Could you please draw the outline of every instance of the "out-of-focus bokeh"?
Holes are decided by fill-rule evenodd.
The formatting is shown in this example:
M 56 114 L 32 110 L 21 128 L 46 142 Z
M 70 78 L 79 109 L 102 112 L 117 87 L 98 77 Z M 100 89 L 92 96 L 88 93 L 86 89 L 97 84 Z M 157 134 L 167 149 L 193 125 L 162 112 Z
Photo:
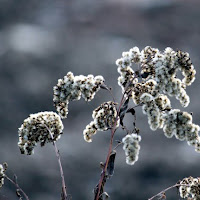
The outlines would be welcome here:
M 106 80 L 106 84 L 112 87 L 115 97 L 119 100 L 121 96 L 121 89 L 117 84 L 118 75 L 115 60 L 121 57 L 121 53 L 137 45 L 141 49 L 148 45 L 162 50 L 169 46 L 176 50 L 178 49 L 189 52 L 197 72 L 195 81 L 192 86 L 188 87 L 187 92 L 191 98 L 191 104 L 185 109 L 181 108 L 180 103 L 172 98 L 172 104 L 174 108 L 178 108 L 193 113 L 194 123 L 200 124 L 199 100 L 200 96 L 200 72 L 199 68 L 200 60 L 200 2 L 192 0 L 187 1 L 179 0 L 61 0 L 57 1 L 51 0 L 38 1 L 32 0 L 0 0 L 0 89 L 1 93 L 0 104 L 0 163 L 7 162 L 9 166 L 8 174 L 12 177 L 13 173 L 17 174 L 19 183 L 29 196 L 31 200 L 54 200 L 60 198 L 61 184 L 58 165 L 53 147 L 50 143 L 42 148 L 38 146 L 35 150 L 35 154 L 31 156 L 21 155 L 17 145 L 18 139 L 18 129 L 23 121 L 31 113 L 36 113 L 40 111 L 55 111 L 52 99 L 52 87 L 57 84 L 57 79 L 62 78 L 68 71 L 72 71 L 75 75 L 87 74 L 103 75 Z M 143 200 L 149 198 L 163 189 L 175 183 L 186 176 L 199 176 L 200 154 L 196 153 L 193 148 L 188 146 L 186 142 L 181 142 L 173 138 L 168 140 L 161 130 L 152 132 L 147 123 L 147 118 L 141 113 L 141 108 L 137 108 L 137 120 L 136 124 L 140 131 L 142 138 L 139 159 L 134 166 L 128 166 L 125 162 L 125 156 L 121 146 L 117 150 L 115 174 L 107 183 L 105 188 L 113 200 Z M 65 127 L 63 135 L 57 143 L 61 154 L 68 192 L 72 195 L 75 200 L 88 200 L 93 199 L 92 191 L 99 179 L 100 175 L 99 161 L 105 161 L 107 155 L 110 132 L 99 132 L 94 137 L 92 143 L 88 144 L 83 139 L 82 132 L 85 127 L 92 119 L 92 111 L 101 103 L 111 99 L 108 92 L 100 91 L 92 102 L 86 103 L 83 100 L 69 103 L 69 117 L 63 121 Z M 17 199 L 14 188 L 7 180 L 0 192 L 0 200 L 10 200 Z M 167 193 L 167 199 L 179 199 L 175 189 Z M 125 135 L 120 128 L 116 134 L 116 139 L 120 139 Z M 129 115 L 126 119 L 126 124 L 131 124 L 133 118 Z

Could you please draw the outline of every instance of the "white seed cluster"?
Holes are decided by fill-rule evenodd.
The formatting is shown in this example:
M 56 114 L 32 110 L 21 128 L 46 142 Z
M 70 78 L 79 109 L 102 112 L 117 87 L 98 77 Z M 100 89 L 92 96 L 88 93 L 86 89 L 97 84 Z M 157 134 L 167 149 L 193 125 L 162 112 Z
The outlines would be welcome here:
M 152 95 L 155 96 L 157 95 L 157 91 L 155 90 L 156 84 L 156 82 L 152 79 L 151 79 L 147 81 L 142 83 L 136 83 L 134 88 L 131 90 L 133 91 L 132 94 L 132 98 L 134 103 L 137 104 L 142 103 L 140 97 L 143 95 L 141 94 L 147 93 Z
M 118 77 L 118 81 L 119 87 L 120 85 L 122 89 L 122 93 L 126 92 L 124 91 L 126 90 L 134 88 L 134 86 L 137 82 L 138 84 L 138 79 L 134 76 L 136 76 L 134 71 L 133 71 L 131 67 L 127 66 L 129 67 L 124 68 L 120 67 L 118 67 L 118 72 L 119 72 L 121 76 Z M 132 91 L 130 91 L 130 96 L 132 95 Z
M 100 87 L 104 82 L 104 78 L 102 76 L 98 76 L 94 77 L 93 75 L 84 76 L 82 75 L 78 76 L 74 76 L 72 72 L 68 72 L 66 76 L 65 75 L 63 79 L 59 79 L 57 85 L 53 87 L 53 93 L 54 91 L 53 97 L 53 101 L 58 113 L 62 118 L 66 118 L 68 113 L 68 107 L 69 101 L 79 100 L 82 96 L 85 100 L 86 101 L 90 101 L 94 98 L 95 94 L 99 91 Z
M 194 200 L 199 200 L 200 198 L 200 178 L 198 177 L 199 178 L 194 178 L 190 176 L 190 177 L 185 178 L 180 182 L 181 186 L 179 186 L 179 191 L 180 197 L 185 199 L 186 197 L 189 200 L 189 199 Z
M 110 101 L 102 104 L 94 110 L 92 115 L 93 121 L 90 122 L 90 124 L 88 124 L 83 132 L 84 140 L 88 142 L 92 142 L 92 136 L 98 131 L 105 131 L 111 128 L 115 125 L 117 128 L 119 125 L 119 121 L 116 107 L 116 103 Z M 116 122 L 116 126 L 115 124 Z
M 161 94 L 156 97 L 154 97 L 148 93 L 144 93 L 140 98 L 141 102 L 143 102 L 143 107 L 142 105 L 143 113 L 147 115 L 149 124 L 151 129 L 155 130 L 159 128 L 163 128 L 164 133 L 166 137 L 170 138 L 174 136 L 181 141 L 186 140 L 189 145 L 194 146 L 196 151 L 200 153 L 200 137 L 198 133 L 200 131 L 200 127 L 192 122 L 192 115 L 186 112 L 183 112 L 178 109 L 171 109 L 171 106 L 170 101 L 166 95 Z
M 134 47 L 127 52 L 122 52 L 122 57 L 115 62 L 118 67 L 118 72 L 120 73 L 120 77 L 118 79 L 118 83 L 122 88 L 123 93 L 128 82 L 129 90 L 132 85 L 132 91 L 134 91 L 134 87 L 138 81 L 137 77 L 135 73 L 131 68 L 133 64 L 140 64 L 142 76 L 143 80 L 152 79 L 156 82 L 154 89 L 158 91 L 157 92 L 166 94 L 170 96 L 175 96 L 180 102 L 183 107 L 187 107 L 190 101 L 188 96 L 185 90 L 186 86 L 190 86 L 195 79 L 196 70 L 195 70 L 188 53 L 180 51 L 174 51 L 170 47 L 166 48 L 164 52 L 161 52 L 157 49 L 147 46 L 140 53 L 138 47 Z M 176 76 L 177 69 L 181 71 L 184 77 L 182 80 L 178 79 Z M 142 89 L 139 93 L 145 93 Z M 138 96 L 138 92 L 136 92 L 135 96 Z M 133 102 L 138 103 L 138 100 Z M 134 97 L 134 94 L 131 95 Z
M 188 144 L 194 146 L 196 151 L 200 153 L 200 138 L 198 132 L 200 131 L 200 127 L 192 122 L 192 117 L 189 113 L 174 109 L 171 108 L 171 104 L 168 96 L 173 96 L 177 98 L 183 107 L 187 107 L 190 102 L 189 96 L 186 93 L 185 88 L 194 82 L 196 72 L 189 56 L 188 52 L 176 51 L 168 47 L 162 52 L 155 48 L 147 46 L 141 52 L 138 47 L 134 47 L 127 52 L 122 52 L 122 57 L 116 61 L 120 75 L 118 79 L 118 83 L 121 87 L 123 93 L 128 94 L 128 97 L 133 99 L 135 105 L 142 104 L 143 113 L 148 116 L 148 122 L 152 130 L 162 128 L 166 137 L 170 138 L 173 136 L 180 140 L 186 140 Z M 183 78 L 182 80 L 176 77 L 178 69 L 182 72 Z M 135 72 L 132 68 L 133 64 L 137 64 L 138 71 Z M 142 82 L 138 82 L 141 77 Z
M 34 153 L 34 148 L 37 144 L 39 141 L 41 146 L 43 146 L 47 143 L 58 140 L 61 136 L 64 127 L 60 117 L 57 113 L 53 112 L 49 112 L 48 111 L 44 112 L 40 112 L 35 114 L 30 114 L 30 116 L 26 119 L 25 119 L 18 132 L 19 136 L 19 140 L 18 145 L 22 154 L 25 154 L 30 155 Z M 49 132 L 51 132 L 53 139 L 52 138 Z
M 141 140 L 141 136 L 138 135 L 138 134 L 132 133 L 134 134 L 129 134 L 125 136 L 122 140 L 123 144 L 124 144 L 123 147 L 124 152 L 125 150 L 126 159 L 126 163 L 130 165 L 133 165 L 138 159 L 140 147 L 139 143 Z
M 166 95 L 161 94 L 156 97 L 154 97 L 148 93 L 143 93 L 140 98 L 140 100 L 143 104 L 142 109 L 143 109 L 143 113 L 147 115 L 149 124 L 151 129 L 154 130 L 158 129 L 159 128 L 163 128 L 164 122 L 163 114 L 162 111 L 166 109 L 170 109 L 171 108 L 171 104 L 170 101 Z
M 0 189 L 4 184 L 5 170 L 4 166 L 1 164 L 0 165 Z
M 186 112 L 183 112 L 178 109 L 173 109 L 164 115 L 164 125 L 163 130 L 166 137 L 170 138 L 174 136 L 181 141 L 186 140 L 189 145 L 194 146 L 196 151 L 199 152 L 200 152 L 200 139 L 199 135 L 200 127 L 192 122 L 192 115 Z

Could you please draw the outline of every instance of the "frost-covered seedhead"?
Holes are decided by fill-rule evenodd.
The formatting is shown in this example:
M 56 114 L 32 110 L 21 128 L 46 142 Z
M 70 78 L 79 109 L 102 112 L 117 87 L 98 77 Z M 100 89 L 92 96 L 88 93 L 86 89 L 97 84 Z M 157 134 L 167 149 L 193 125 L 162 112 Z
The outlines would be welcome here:
M 113 127 L 113 126 L 116 122 L 116 127 L 120 126 L 119 125 L 119 119 L 116 118 L 118 118 L 116 106 L 116 103 L 110 101 L 102 104 L 94 110 L 92 116 L 93 120 L 90 124 L 86 126 L 85 130 L 83 132 L 84 137 L 85 141 L 89 142 L 93 142 L 92 141 L 91 137 L 98 131 L 105 131 Z
M 125 150 L 126 159 L 126 163 L 130 165 L 133 165 L 138 159 L 139 152 L 140 148 L 139 142 L 141 141 L 141 136 L 137 135 L 139 134 L 132 133 L 134 134 L 129 134 L 125 136 L 122 140 L 123 144 L 124 144 L 123 147 L 124 152 Z
M 4 165 L 0 164 L 0 189 L 4 184 L 4 182 L 5 172 L 7 168 L 7 163 L 2 164 Z
M 185 198 L 189 199 L 192 198 L 194 200 L 199 200 L 200 198 L 200 178 L 198 177 L 199 178 L 194 178 L 190 176 L 191 177 L 185 178 L 181 181 L 180 182 L 181 186 L 179 186 L 179 191 L 180 197 L 185 199 Z
M 26 119 L 25 119 L 18 132 L 19 136 L 19 140 L 18 145 L 22 154 L 25 154 L 30 155 L 34 153 L 34 148 L 37 144 L 39 142 L 41 146 L 43 146 L 47 143 L 58 140 L 61 136 L 64 127 L 60 117 L 57 113 L 45 111 L 46 112 L 41 112 L 34 114 L 30 114 L 30 116 Z M 53 139 L 52 139 L 50 134 L 49 131 L 52 133 Z
M 78 100 L 82 97 L 81 96 L 86 100 L 84 101 L 90 101 L 94 98 L 95 94 L 99 91 L 100 87 L 104 82 L 104 78 L 102 76 L 98 76 L 94 77 L 93 75 L 84 76 L 82 75 L 78 76 L 74 76 L 72 72 L 68 72 L 66 76 L 65 75 L 63 79 L 59 79 L 57 85 L 53 87 L 53 93 L 54 91 L 53 97 L 53 101 L 58 113 L 62 118 L 66 118 L 68 113 L 68 107 L 69 101 L 73 101 Z
M 170 48 L 166 48 L 164 52 L 161 52 L 157 49 L 147 46 L 140 53 L 138 47 L 134 47 L 127 52 L 122 52 L 122 57 L 115 62 L 118 67 L 118 72 L 120 73 L 120 77 L 118 79 L 118 83 L 122 88 L 122 92 L 124 92 L 125 88 L 132 91 L 133 92 L 132 96 L 135 103 L 138 105 L 140 96 L 145 92 L 155 95 L 159 93 L 163 93 L 171 96 L 175 96 L 180 102 L 183 107 L 187 107 L 190 101 L 189 96 L 186 94 L 185 87 L 191 85 L 195 78 L 196 71 L 193 66 L 190 58 L 188 52 L 176 51 Z M 147 80 L 155 81 L 154 86 L 150 92 L 145 86 Z M 140 64 L 140 74 L 134 72 L 132 68 L 133 64 Z M 181 71 L 184 77 L 182 80 L 178 79 L 176 76 L 177 69 Z M 142 78 L 144 82 L 138 84 L 138 77 Z M 137 91 L 134 89 L 137 88 Z

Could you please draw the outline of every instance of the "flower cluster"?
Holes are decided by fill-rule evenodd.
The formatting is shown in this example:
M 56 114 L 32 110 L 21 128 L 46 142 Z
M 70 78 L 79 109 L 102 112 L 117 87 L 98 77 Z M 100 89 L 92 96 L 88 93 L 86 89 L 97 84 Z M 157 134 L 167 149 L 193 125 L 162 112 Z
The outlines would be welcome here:
M 180 141 L 186 140 L 188 144 L 194 146 L 196 151 L 199 152 L 200 152 L 200 137 L 198 133 L 200 129 L 200 127 L 192 122 L 192 115 L 186 112 L 183 112 L 178 109 L 173 109 L 168 112 L 168 113 L 164 115 L 164 125 L 163 130 L 166 136 L 170 138 L 174 135 L 177 139 L 182 140 Z
M 147 93 L 153 95 L 151 96 L 155 96 L 157 95 L 157 91 L 155 90 L 156 84 L 156 82 L 152 79 L 149 80 L 145 82 L 140 83 L 136 83 L 134 88 L 132 90 L 132 97 L 133 101 L 135 104 L 139 104 L 142 103 L 141 99 L 139 98 L 143 95 L 141 94 Z
M 54 91 L 53 97 L 53 101 L 58 113 L 62 118 L 66 118 L 68 113 L 68 107 L 69 101 L 79 100 L 82 96 L 85 100 L 86 101 L 90 101 L 94 98 L 95 94 L 99 91 L 100 87 L 104 82 L 104 78 L 102 76 L 98 76 L 94 77 L 93 75 L 84 76 L 82 75 L 78 76 L 74 76 L 72 72 L 68 72 L 66 76 L 65 75 L 63 79 L 59 79 L 57 85 L 53 87 L 53 93 Z
M 147 115 L 149 124 L 151 129 L 155 130 L 159 128 L 163 128 L 164 134 L 170 138 L 174 135 L 178 140 L 186 140 L 188 144 L 194 146 L 196 151 L 200 153 L 200 138 L 198 134 L 200 127 L 197 125 L 192 123 L 192 117 L 189 113 L 174 109 L 171 108 L 171 104 L 168 96 L 173 96 L 177 98 L 183 107 L 187 107 L 190 101 L 189 96 L 187 95 L 185 90 L 187 86 L 191 85 L 195 78 L 196 71 L 195 70 L 188 53 L 180 51 L 175 51 L 168 47 L 162 53 L 157 49 L 147 46 L 141 52 L 136 46 L 127 52 L 122 52 L 122 57 L 116 61 L 120 75 L 118 79 L 118 83 L 121 87 L 123 92 L 128 93 L 128 97 L 133 99 L 135 105 L 142 104 L 143 113 Z M 131 67 L 134 64 L 140 64 L 140 70 L 135 73 Z M 177 72 L 179 69 L 184 77 L 182 80 L 177 77 Z M 138 82 L 140 77 L 143 82 Z
M 119 78 L 118 76 L 118 81 L 119 87 L 120 85 L 122 89 L 122 93 L 123 93 L 129 89 L 130 91 L 130 92 L 129 96 L 133 95 L 132 92 L 133 92 L 132 89 L 137 82 L 138 84 L 138 79 L 136 77 L 135 73 L 132 69 L 132 68 L 128 66 L 129 67 L 124 68 L 120 67 L 118 67 L 118 72 L 119 72 L 121 76 Z
M 126 163 L 130 165 L 133 165 L 138 159 L 139 152 L 140 148 L 139 142 L 141 141 L 141 136 L 137 135 L 139 134 L 132 133 L 134 134 L 129 134 L 125 136 L 122 140 L 123 144 L 123 148 L 125 152 L 126 158 Z
M 4 182 L 5 172 L 6 170 L 2 164 L 0 164 L 0 188 L 3 186 Z
M 185 178 L 181 181 L 180 182 L 179 190 L 180 196 L 181 198 L 185 198 L 195 200 L 199 200 L 200 198 L 200 178 L 198 177 L 199 178 L 194 178 L 190 176 L 191 177 Z
M 18 132 L 19 136 L 19 140 L 18 145 L 22 154 L 25 154 L 30 155 L 34 153 L 34 148 L 37 144 L 39 141 L 41 146 L 44 146 L 46 143 L 58 140 L 60 137 L 64 128 L 60 117 L 57 113 L 53 112 L 49 112 L 45 111 L 47 112 L 41 112 L 34 114 L 30 114 L 30 116 L 26 119 L 25 119 Z M 52 133 L 53 139 L 51 136 Z
M 5 173 L 8 167 L 8 165 L 5 161 L 3 164 L 0 164 L 0 188 L 3 186 L 4 182 Z
M 134 92 L 134 86 L 138 84 L 138 76 L 144 80 L 153 79 L 156 83 L 154 89 L 155 90 L 160 93 L 164 93 L 170 96 L 175 96 L 180 102 L 183 107 L 187 107 L 190 101 L 188 96 L 185 90 L 186 86 L 191 85 L 195 78 L 196 71 L 193 66 L 188 53 L 180 51 L 174 51 L 171 48 L 167 47 L 163 53 L 157 49 L 147 46 L 140 52 L 137 47 L 132 48 L 127 52 L 123 52 L 122 57 L 115 62 L 118 67 L 118 72 L 120 73 L 120 77 L 118 79 L 118 84 L 122 87 L 123 93 L 128 82 L 129 91 L 132 85 L 132 91 Z M 134 72 L 131 67 L 134 63 L 136 64 L 140 64 L 141 70 L 141 74 L 136 76 L 137 73 Z M 181 71 L 184 77 L 183 80 L 178 79 L 176 76 L 177 69 Z M 135 94 L 137 97 L 139 92 L 140 94 L 144 93 L 143 89 L 132 94 L 133 98 Z M 138 88 L 141 88 L 142 83 L 140 83 Z M 138 104 L 138 101 L 133 101 Z
M 93 142 L 92 141 L 91 137 L 98 131 L 105 131 L 113 127 L 114 123 L 117 128 L 119 125 L 119 121 L 116 107 L 116 103 L 110 101 L 102 104 L 93 111 L 92 117 L 94 120 L 89 123 L 91 124 L 88 124 L 83 132 L 83 134 L 85 141 L 89 142 Z
M 163 128 L 164 121 L 163 116 L 163 110 L 169 109 L 171 108 L 171 104 L 170 101 L 166 95 L 161 94 L 159 95 L 155 98 L 151 95 L 148 93 L 143 93 L 140 98 L 140 100 L 143 104 L 142 109 L 143 109 L 143 113 L 147 115 L 149 124 L 151 129 L 154 130 L 158 129 L 159 128 Z
M 151 129 L 155 130 L 159 128 L 163 128 L 164 133 L 166 137 L 170 138 L 174 136 L 181 141 L 185 140 L 189 143 L 187 144 L 194 146 L 196 151 L 200 153 L 200 137 L 198 134 L 200 127 L 192 122 L 192 115 L 186 112 L 183 112 L 178 109 L 171 109 L 171 106 L 170 101 L 166 95 L 161 94 L 156 97 L 154 97 L 147 93 L 143 93 L 140 99 L 143 104 L 142 109 L 143 107 L 143 113 L 147 115 L 149 124 Z

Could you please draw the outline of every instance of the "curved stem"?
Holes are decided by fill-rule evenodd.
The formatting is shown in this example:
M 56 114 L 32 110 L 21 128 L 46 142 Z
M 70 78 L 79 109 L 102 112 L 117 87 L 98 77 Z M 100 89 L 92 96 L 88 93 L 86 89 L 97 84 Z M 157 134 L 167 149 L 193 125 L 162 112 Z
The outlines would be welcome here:
M 53 144 L 57 158 L 59 166 L 60 172 L 62 183 L 62 192 L 63 200 L 67 200 L 67 188 L 65 182 L 63 170 L 61 161 L 60 154 L 55 141 L 53 141 Z M 47 128 L 48 130 L 50 135 L 51 135 L 52 140 L 54 139 L 51 131 L 50 131 L 48 127 Z
M 22 193 L 26 200 L 29 200 L 29 198 L 26 194 L 18 184 L 18 183 L 9 178 L 5 173 L 4 177 L 14 185 L 15 185 L 16 188 Z
M 181 184 L 177 184 L 173 185 L 163 190 L 157 194 L 147 200 L 153 200 L 155 197 L 160 196 L 167 191 L 173 188 L 181 186 L 189 186 L 191 185 Z

